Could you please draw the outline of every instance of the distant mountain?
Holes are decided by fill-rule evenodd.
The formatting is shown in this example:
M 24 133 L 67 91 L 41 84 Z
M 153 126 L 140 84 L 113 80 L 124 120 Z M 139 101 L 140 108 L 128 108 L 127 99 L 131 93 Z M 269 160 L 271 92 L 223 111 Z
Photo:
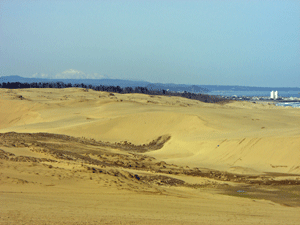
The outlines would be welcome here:
M 6 76 L 0 77 L 0 83 L 6 82 L 19 82 L 23 83 L 44 82 L 62 82 L 66 84 L 70 83 L 73 84 L 79 84 L 83 83 L 83 84 L 96 86 L 100 85 L 109 86 L 119 86 L 123 88 L 126 87 L 146 87 L 149 89 L 158 90 L 162 89 L 172 91 L 179 92 L 183 92 L 183 91 L 199 93 L 200 92 L 206 92 L 209 90 L 205 90 L 200 86 L 195 85 L 175 84 L 170 84 L 152 83 L 144 81 L 137 81 L 117 79 L 56 79 L 34 78 L 26 78 L 15 75 L 10 76 Z
M 6 82 L 14 82 L 29 83 L 38 82 L 62 82 L 66 84 L 70 83 L 73 84 L 81 84 L 97 86 L 101 85 L 108 86 L 119 86 L 123 88 L 128 87 L 146 87 L 153 90 L 165 90 L 177 92 L 185 92 L 183 91 L 194 93 L 207 93 L 217 91 L 226 91 L 230 92 L 245 91 L 269 91 L 273 90 L 282 91 L 296 91 L 300 92 L 300 88 L 294 87 L 276 87 L 278 88 L 270 87 L 260 87 L 238 86 L 216 85 L 195 85 L 179 84 L 165 83 L 167 84 L 159 83 L 152 83 L 144 81 L 139 81 L 116 79 L 56 79 L 34 78 L 26 78 L 16 75 L 12 75 L 10 76 L 4 76 L 0 77 L 0 83 Z
M 6 83 L 9 82 L 29 82 L 27 83 L 33 82 L 37 82 L 34 80 L 44 80 L 42 81 L 37 81 L 40 82 L 47 82 L 48 79 L 36 78 L 38 79 L 34 78 L 24 78 L 20 76 L 16 75 L 12 75 L 10 76 L 4 76 L 0 77 L 0 81 L 1 83 L 6 82 Z
M 203 86 L 195 85 L 178 84 L 174 84 L 166 83 L 168 84 L 156 83 L 151 83 L 146 86 L 148 89 L 159 90 L 163 89 L 168 91 L 181 92 L 185 92 L 183 91 L 194 93 L 205 93 L 209 92 L 209 89 L 208 89 Z

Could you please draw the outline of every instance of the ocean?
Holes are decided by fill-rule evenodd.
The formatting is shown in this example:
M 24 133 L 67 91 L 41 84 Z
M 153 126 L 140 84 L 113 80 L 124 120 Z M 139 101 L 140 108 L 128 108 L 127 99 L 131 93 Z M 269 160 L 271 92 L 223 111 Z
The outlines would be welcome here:
M 235 95 L 239 97 L 245 96 L 250 97 L 270 97 L 270 91 L 241 91 L 227 90 L 225 91 L 210 91 L 206 94 L 213 95 L 229 96 L 233 96 Z M 287 98 L 292 97 L 300 98 L 300 92 L 298 91 L 278 91 L 278 96 Z M 276 89 L 273 90 L 276 91 Z
M 232 90 L 220 91 L 214 90 L 216 91 L 211 91 L 206 94 L 212 95 L 227 96 L 247 97 L 270 97 L 270 91 L 236 91 Z M 278 96 L 281 97 L 285 98 L 289 98 L 289 100 L 293 100 L 295 98 L 300 98 L 300 92 L 298 91 L 278 91 Z M 295 101 L 297 102 L 283 102 L 275 104 L 278 106 L 292 106 L 290 107 L 300 108 L 300 101 Z M 276 89 L 273 90 L 276 91 Z

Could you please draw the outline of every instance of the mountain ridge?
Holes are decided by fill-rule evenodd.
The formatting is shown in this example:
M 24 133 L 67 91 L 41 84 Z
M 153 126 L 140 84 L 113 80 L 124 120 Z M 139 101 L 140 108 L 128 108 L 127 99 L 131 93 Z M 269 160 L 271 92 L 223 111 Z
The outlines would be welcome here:
M 207 93 L 213 91 L 270 91 L 274 90 L 283 91 L 300 91 L 300 87 L 258 87 L 250 86 L 228 85 L 200 85 L 184 84 L 162 83 L 153 83 L 146 81 L 139 81 L 119 79 L 111 79 L 107 78 L 101 79 L 68 79 L 56 78 L 52 79 L 48 78 L 30 78 L 22 77 L 18 75 L 12 75 L 8 76 L 0 76 L 0 83 L 6 82 L 21 82 L 25 83 L 40 82 L 61 82 L 75 84 L 97 85 L 111 86 L 130 87 L 146 87 L 149 89 L 163 89 L 171 91 L 180 92 L 185 92 L 183 91 L 198 93 Z

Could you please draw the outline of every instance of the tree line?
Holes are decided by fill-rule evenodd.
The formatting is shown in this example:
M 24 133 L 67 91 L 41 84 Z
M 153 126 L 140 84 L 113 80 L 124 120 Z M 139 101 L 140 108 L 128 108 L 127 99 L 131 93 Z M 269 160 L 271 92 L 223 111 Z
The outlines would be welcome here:
M 78 88 L 91 89 L 97 91 L 101 91 L 117 93 L 123 94 L 134 93 L 138 93 L 152 95 L 175 96 L 191 99 L 197 100 L 202 102 L 211 103 L 226 102 L 228 100 L 219 96 L 216 96 L 198 93 L 192 93 L 184 91 L 185 92 L 176 92 L 168 91 L 163 89 L 155 90 L 149 89 L 145 87 L 127 87 L 123 88 L 119 86 L 110 86 L 100 85 L 96 86 L 83 84 L 84 83 L 78 84 L 72 84 L 70 83 L 66 84 L 62 82 L 41 82 L 37 83 L 37 82 L 30 83 L 10 82 L 6 82 L 8 83 L 2 82 L 4 83 L 0 83 L 0 88 L 14 89 L 37 88 L 69 88 L 74 87 Z

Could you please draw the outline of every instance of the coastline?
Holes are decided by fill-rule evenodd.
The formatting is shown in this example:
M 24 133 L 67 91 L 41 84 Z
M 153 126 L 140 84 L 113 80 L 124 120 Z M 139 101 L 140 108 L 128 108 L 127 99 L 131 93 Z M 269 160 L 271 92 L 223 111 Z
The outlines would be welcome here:
M 300 98 L 294 97 L 280 97 L 277 99 L 273 99 L 269 97 L 263 96 L 219 96 L 228 100 L 242 101 L 246 101 L 254 103 L 264 103 L 275 104 L 273 105 L 278 106 L 289 107 L 290 106 L 294 108 L 300 108 Z

